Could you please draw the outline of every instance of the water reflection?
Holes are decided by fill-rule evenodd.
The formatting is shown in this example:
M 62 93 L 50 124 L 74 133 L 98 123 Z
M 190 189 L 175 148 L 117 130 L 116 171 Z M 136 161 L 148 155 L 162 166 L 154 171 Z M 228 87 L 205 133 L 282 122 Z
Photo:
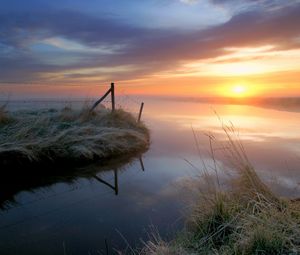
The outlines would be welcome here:
M 72 173 L 63 168 L 65 175 L 60 174 L 61 169 L 55 169 L 55 175 L 50 178 L 41 178 L 41 169 L 31 176 L 25 169 L 17 173 L 12 171 L 5 178 L 3 169 L 0 181 L 1 206 L 11 210 L 0 210 L 0 251 L 5 254 L 64 254 L 64 246 L 67 254 L 105 254 L 105 239 L 109 248 L 125 249 L 127 244 L 116 230 L 120 232 L 133 247 L 138 246 L 141 239 L 148 240 L 148 225 L 155 225 L 164 239 L 172 238 L 178 229 L 182 228 L 184 219 L 182 211 L 187 208 L 186 200 L 196 201 L 190 198 L 192 185 L 188 180 L 198 174 L 185 160 L 191 162 L 201 170 L 202 164 L 195 143 L 191 126 L 197 133 L 200 150 L 205 162 L 209 165 L 209 143 L 205 132 L 213 132 L 217 140 L 222 142 L 225 138 L 219 120 L 214 111 L 226 122 L 232 122 L 239 132 L 250 160 L 261 176 L 272 185 L 273 190 L 282 195 L 296 198 L 300 196 L 300 177 L 299 173 L 300 153 L 300 113 L 279 111 L 251 106 L 201 104 L 193 102 L 164 101 L 145 99 L 145 109 L 143 118 L 151 131 L 151 147 L 143 156 L 142 160 L 138 158 L 126 159 L 117 163 L 113 161 L 101 166 L 95 165 Z M 225 159 L 220 156 L 216 159 L 221 167 L 229 167 Z M 195 189 L 199 183 L 194 181 Z
M 191 98 L 183 97 L 157 97 L 161 99 L 179 102 L 192 103 L 192 102 L 200 104 L 220 105 L 225 106 L 225 105 L 230 106 L 254 106 L 266 109 L 273 109 L 278 111 L 295 112 L 300 112 L 300 97 L 240 97 L 242 98 L 236 97 L 225 97 L 221 98 L 219 97 L 199 98 L 195 97 Z
M 118 171 L 120 171 L 116 168 L 113 169 L 114 180 L 114 184 L 110 184 L 110 183 L 102 179 L 97 175 L 92 176 L 99 182 L 105 185 L 113 190 L 114 190 L 116 196 L 117 195 L 119 194 L 118 176 Z M 141 166 L 141 170 L 144 171 L 145 171 L 144 163 L 143 162 L 142 155 L 141 155 L 137 157 L 139 161 Z
M 115 195 L 119 195 L 118 172 L 125 170 L 126 166 L 135 160 L 139 160 L 141 167 L 141 171 L 146 171 L 143 163 L 142 154 L 136 155 L 128 155 L 107 160 L 89 165 L 84 167 L 76 168 L 65 165 L 45 167 L 33 167 L 29 169 L 12 168 L 2 169 L 0 181 L 0 209 L 4 210 L 17 205 L 15 198 L 21 191 L 29 191 L 33 194 L 36 190 L 40 193 L 40 189 L 49 187 L 56 183 L 73 183 L 80 178 L 84 178 L 88 180 L 94 179 L 108 188 L 114 191 Z M 105 180 L 101 176 L 105 172 L 113 175 L 114 182 L 112 184 Z
M 157 142 L 152 145 L 157 151 L 162 150 L 168 154 L 176 154 L 187 159 L 201 168 L 201 163 L 192 133 L 192 128 L 196 131 L 199 145 L 201 151 L 201 155 L 209 157 L 209 145 L 206 133 L 213 133 L 216 141 L 216 148 L 221 143 L 227 139 L 221 125 L 225 124 L 229 125 L 233 124 L 240 140 L 242 140 L 246 151 L 251 162 L 265 181 L 269 182 L 276 179 L 276 182 L 272 181 L 272 188 L 281 195 L 292 197 L 300 197 L 300 177 L 299 173 L 300 155 L 300 134 L 299 130 L 300 122 L 300 113 L 295 112 L 281 111 L 253 106 L 241 105 L 232 105 L 206 104 L 195 102 L 171 101 L 161 101 L 157 100 L 148 111 L 149 124 L 155 131 L 159 126 L 159 130 L 155 134 Z M 220 164 L 226 167 L 229 161 L 220 156 L 218 159 Z

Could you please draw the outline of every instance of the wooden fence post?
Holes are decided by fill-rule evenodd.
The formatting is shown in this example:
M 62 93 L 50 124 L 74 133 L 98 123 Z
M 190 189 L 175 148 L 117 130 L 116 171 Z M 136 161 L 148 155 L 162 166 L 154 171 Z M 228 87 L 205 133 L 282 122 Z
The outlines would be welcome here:
M 112 106 L 112 111 L 114 111 L 115 100 L 114 97 L 114 82 L 113 84 L 112 82 L 111 87 L 100 99 L 96 101 L 90 110 L 91 111 L 92 111 L 106 98 L 109 94 L 110 92 L 111 94 L 112 102 L 113 108 Z
M 140 108 L 138 119 L 138 122 L 140 122 L 141 118 L 144 105 L 144 102 L 142 102 Z
M 115 95 L 114 91 L 115 93 L 114 88 L 114 83 L 111 83 L 111 87 L 110 91 L 111 89 L 111 94 L 112 108 L 112 112 L 116 111 L 115 110 Z

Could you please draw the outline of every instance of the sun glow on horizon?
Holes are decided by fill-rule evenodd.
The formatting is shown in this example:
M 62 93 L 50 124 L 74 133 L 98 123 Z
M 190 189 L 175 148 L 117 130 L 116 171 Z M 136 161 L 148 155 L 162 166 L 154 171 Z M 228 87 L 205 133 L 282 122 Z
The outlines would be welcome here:
M 250 91 L 250 86 L 249 88 L 248 84 L 244 84 L 239 83 L 241 84 L 233 84 L 225 86 L 220 90 L 220 94 L 225 97 L 233 97 L 238 98 L 249 97 L 253 95 L 253 91 Z
M 241 96 L 246 96 L 247 94 L 247 90 L 246 86 L 242 85 L 237 85 L 233 87 L 232 86 L 231 90 L 234 96 L 243 97 Z

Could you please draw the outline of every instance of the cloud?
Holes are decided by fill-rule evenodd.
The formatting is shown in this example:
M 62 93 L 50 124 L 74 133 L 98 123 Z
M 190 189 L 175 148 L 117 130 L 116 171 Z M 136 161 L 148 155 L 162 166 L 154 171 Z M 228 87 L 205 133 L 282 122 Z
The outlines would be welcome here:
M 256 9 L 234 15 L 230 20 L 223 24 L 200 30 L 159 29 L 140 27 L 111 16 L 95 16 L 73 11 L 65 10 L 56 11 L 52 9 L 35 12 L 17 12 L 12 15 L 8 13 L 0 13 L 0 44 L 1 52 L 0 64 L 1 68 L 0 72 L 1 82 L 44 81 L 52 77 L 64 82 L 73 77 L 96 77 L 108 79 L 112 77 L 120 79 L 131 79 L 163 71 L 174 69 L 183 63 L 195 60 L 204 60 L 228 54 L 225 48 L 232 47 L 239 47 L 272 45 L 277 49 L 299 48 L 299 41 L 294 39 L 300 36 L 299 26 L 300 22 L 300 4 L 296 3 L 292 6 L 283 6 L 280 10 Z M 129 66 L 134 67 L 122 72 L 114 71 L 115 66 Z M 101 68 L 106 71 L 84 72 L 79 69 L 85 70 L 90 69 Z M 254 1 L 256 3 L 261 2 L 265 3 L 270 1 Z M 215 0 L 214 4 L 222 1 Z M 43 49 L 38 50 L 37 45 Z M 234 1 L 228 0 L 228 4 Z M 111 73 L 107 70 L 111 67 Z M 43 45 L 38 45 L 41 41 Z M 47 47 L 47 51 L 42 47 Z
M 181 0 L 179 1 L 185 4 L 192 4 L 190 5 L 198 3 L 200 1 L 198 0 Z
M 250 6 L 254 7 L 255 6 L 258 8 L 270 8 L 272 9 L 276 7 L 281 8 L 292 5 L 296 4 L 298 2 L 299 4 L 299 0 L 292 1 L 280 0 L 235 0 L 210 0 L 213 4 L 220 5 L 242 6 L 246 6 L 250 7 Z
M 121 23 L 111 19 L 106 18 L 92 17 L 81 13 L 69 11 L 46 11 L 40 12 L 15 13 L 12 18 L 10 14 L 0 14 L 1 33 L 2 37 L 1 38 L 2 43 L 12 45 L 18 47 L 25 46 L 34 41 L 55 36 L 62 36 L 71 40 L 77 40 L 82 43 L 89 46 L 94 46 L 100 43 L 113 43 L 123 41 L 129 41 L 137 37 L 144 36 L 147 31 L 142 29 Z

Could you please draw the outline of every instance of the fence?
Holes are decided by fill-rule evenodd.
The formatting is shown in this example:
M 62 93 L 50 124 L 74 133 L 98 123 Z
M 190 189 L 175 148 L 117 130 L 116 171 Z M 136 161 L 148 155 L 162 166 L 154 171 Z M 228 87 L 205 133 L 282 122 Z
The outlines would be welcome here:
M 110 87 L 104 95 L 98 100 L 94 103 L 90 110 L 91 111 L 95 110 L 95 109 L 107 96 L 111 95 L 111 108 L 112 112 L 114 112 L 116 107 L 115 106 L 115 84 L 113 83 L 112 82 Z M 138 115 L 137 122 L 140 122 L 144 106 L 144 102 L 142 102 L 140 106 L 139 114 Z

